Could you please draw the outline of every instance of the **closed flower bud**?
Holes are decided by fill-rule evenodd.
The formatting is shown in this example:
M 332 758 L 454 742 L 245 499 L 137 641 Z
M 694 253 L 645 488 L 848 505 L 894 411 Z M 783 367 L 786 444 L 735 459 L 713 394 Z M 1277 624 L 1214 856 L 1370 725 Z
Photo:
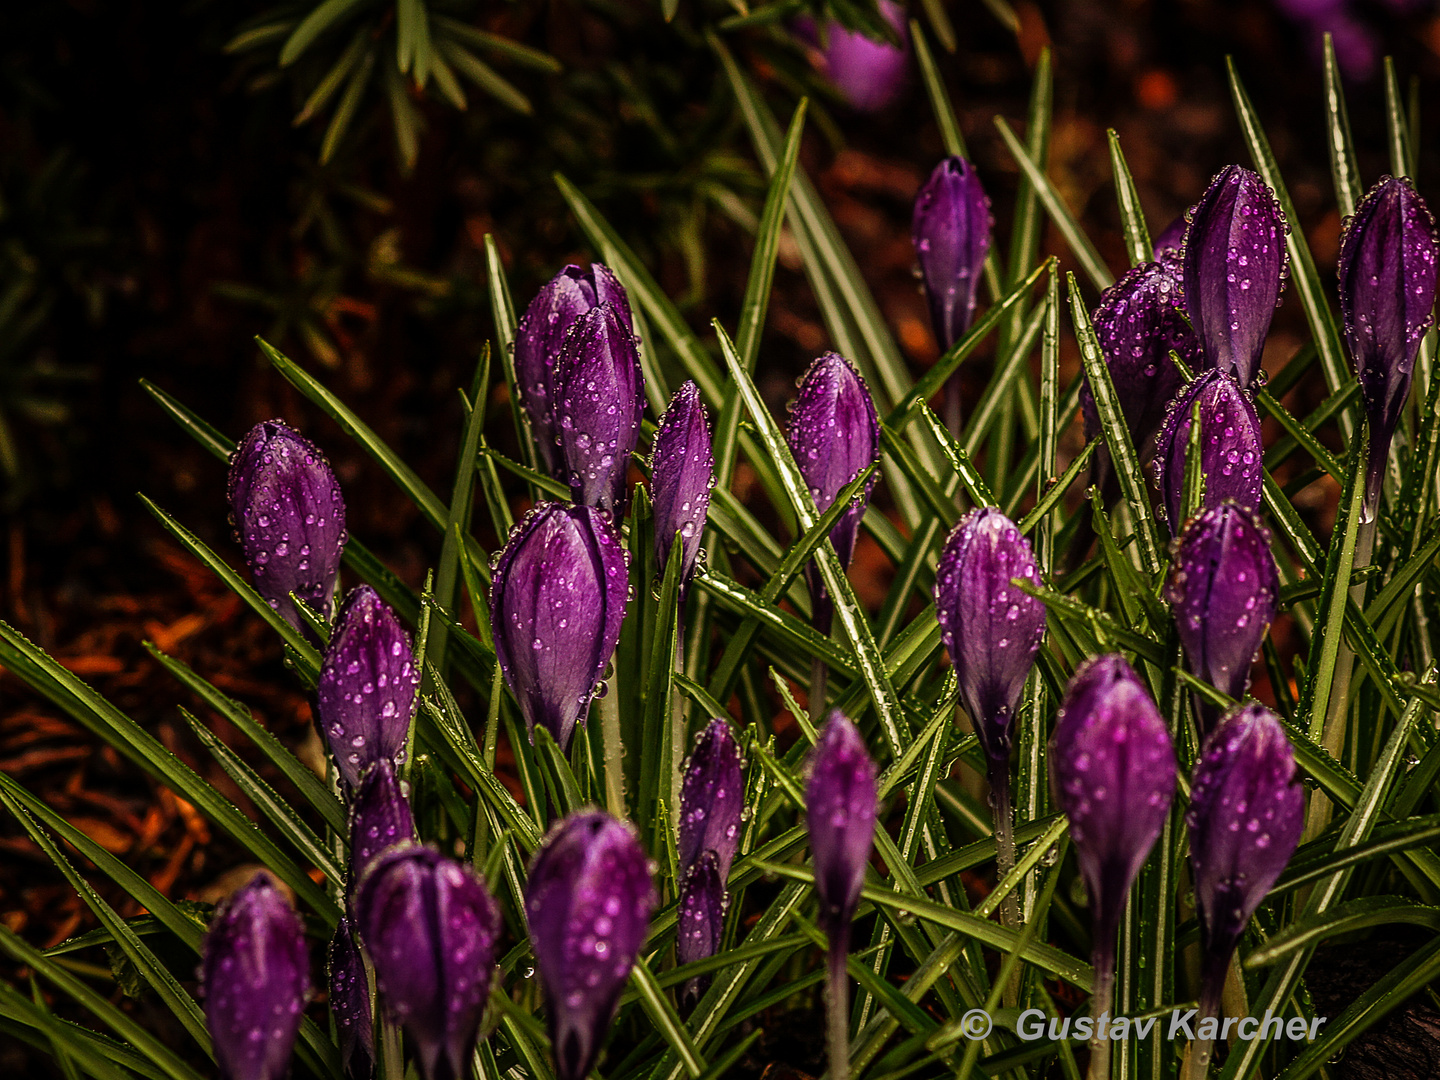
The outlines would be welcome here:
M 1364 196 L 1343 232 L 1339 265 L 1339 294 L 1345 332 L 1363 394 L 1371 430 L 1365 507 L 1372 513 L 1377 505 L 1392 437 L 1410 387 L 1414 364 L 1424 332 L 1431 326 L 1436 290 L 1436 225 L 1426 205 L 1408 180 L 1385 177 Z
M 1113 965 L 1116 929 L 1129 889 L 1163 827 L 1175 787 L 1176 766 L 1171 739 L 1162 716 L 1128 663 L 1116 653 L 1082 662 L 1071 679 L 1055 723 L 1049 754 L 1053 795 L 1067 817 L 1092 911 L 1097 969 Z
M 695 865 L 706 850 L 715 852 L 721 882 L 727 878 L 739 841 L 739 828 L 743 809 L 744 781 L 740 752 L 728 722 L 715 718 L 697 737 L 694 749 L 684 766 L 679 804 L 678 853 L 682 871 Z
M 714 956 L 720 947 L 729 898 L 714 850 L 706 850 L 696 862 L 685 872 L 680 884 L 678 903 L 676 948 L 678 963 L 688 964 Z M 682 999 L 687 1002 L 696 1000 L 709 984 L 709 975 L 702 975 L 687 981 L 682 992 Z
M 573 813 L 553 827 L 530 865 L 525 902 L 537 970 L 546 991 L 550 1035 L 558 1080 L 584 1080 L 596 1062 L 622 990 L 645 938 L 656 899 L 648 861 L 632 826 L 596 809 Z
M 1010 723 L 1044 634 L 1047 614 L 1043 603 L 1011 584 L 1016 578 L 1040 584 L 1032 549 L 1015 524 L 998 508 L 972 510 L 952 531 L 942 551 L 936 570 L 935 604 L 943 638 L 958 679 L 962 702 L 988 757 L 1002 759 L 1009 757 L 1012 739 Z
M 1182 389 L 1170 405 L 1156 440 L 1153 471 L 1161 496 L 1160 507 L 1173 535 L 1183 527 L 1185 477 L 1194 402 L 1201 402 L 1200 469 L 1204 482 L 1201 510 L 1231 500 L 1251 510 L 1258 509 L 1262 501 L 1264 448 L 1259 418 L 1250 395 L 1228 373 L 1210 370 Z
M 806 372 L 791 412 L 787 442 L 819 512 L 824 513 L 839 494 L 863 469 L 879 460 L 879 422 L 868 386 L 848 361 L 832 351 L 819 357 Z M 875 480 L 873 474 L 849 510 L 842 515 L 830 533 L 830 540 L 842 566 L 848 566 Z M 828 634 L 833 607 L 813 560 L 805 569 L 814 607 L 815 627 Z
M 369 1078 L 373 1073 L 374 1042 L 373 1037 L 372 1008 L 364 963 L 348 917 L 341 917 L 328 951 L 329 1006 L 339 1036 L 342 1068 L 350 1078 Z
M 607 301 L 579 317 L 566 334 L 555 369 L 553 413 L 563 469 L 575 501 L 598 507 L 618 519 L 623 517 L 627 492 L 626 481 L 630 457 L 637 444 L 644 405 L 643 383 L 636 340 L 628 321 L 616 305 Z
M 651 477 L 656 564 L 664 568 L 676 533 L 680 534 L 682 542 L 682 588 L 687 584 L 693 572 L 700 547 L 712 488 L 715 482 L 711 435 L 699 390 L 695 383 L 687 380 L 676 392 L 660 421 L 652 446 Z
M 905 88 L 910 47 L 905 8 L 892 0 L 879 0 L 879 11 L 900 38 L 900 47 L 886 41 L 877 41 L 861 33 L 848 30 L 834 20 L 827 22 L 825 43 L 821 44 L 812 19 L 807 16 L 796 22 L 797 34 L 807 43 L 818 47 L 813 58 L 815 65 L 853 107 L 862 112 L 879 112 L 894 102 Z
M 912 223 L 912 236 L 931 313 L 932 325 L 940 348 L 945 351 L 964 335 L 971 325 L 979 283 L 991 241 L 992 222 L 990 204 L 972 164 L 960 156 L 949 156 L 937 165 L 915 199 Z
M 632 327 L 632 317 L 625 290 L 608 267 L 595 262 L 587 269 L 569 264 L 536 294 L 516 327 L 514 346 L 515 374 L 522 404 L 528 416 L 544 467 L 553 475 L 562 475 L 562 463 L 557 442 L 558 431 L 553 417 L 555 369 L 566 333 L 578 318 L 602 303 L 611 302 L 627 330 Z
M 1265 340 L 1283 289 L 1288 258 L 1285 238 L 1288 227 L 1275 195 L 1256 173 L 1234 164 L 1216 175 L 1198 203 L 1191 208 L 1183 255 L 1184 304 L 1204 348 L 1206 364 L 1231 373 L 1242 386 L 1249 387 L 1258 375 Z
M 310 991 L 309 962 L 302 923 L 270 875 L 262 870 L 218 907 L 205 938 L 201 980 L 207 1023 L 212 1037 L 216 1063 L 222 1080 L 280 1080 L 288 1074 L 292 1050 Z
M 872 848 L 877 816 L 876 768 L 855 725 L 839 711 L 832 711 L 811 755 L 806 792 L 806 819 L 813 862 L 820 926 L 842 953 L 848 940 L 850 924 L 859 901 Z
M 371 766 L 361 782 L 353 800 L 350 813 L 350 883 L 353 889 L 375 857 L 389 847 L 416 839 L 411 807 L 389 759 L 382 759 Z
M 227 492 L 233 522 L 258 593 L 295 628 L 305 629 L 290 597 L 292 592 L 328 620 L 332 596 L 347 535 L 345 506 L 340 487 L 325 456 L 309 441 L 278 419 L 255 425 L 231 455 Z
M 1266 708 L 1253 704 L 1231 710 L 1205 741 L 1192 777 L 1190 809 L 1187 816 L 1196 908 L 1200 929 L 1202 956 L 1202 1008 L 1207 1015 L 1216 1015 L 1230 958 L 1250 918 L 1278 878 L 1297 847 L 1303 827 L 1304 799 L 1289 741 L 1279 719 Z
M 383 853 L 372 864 L 360 884 L 355 901 L 356 920 L 364 947 L 374 967 L 377 991 L 388 1012 L 414 1042 L 426 1080 L 456 1080 L 469 1075 L 469 1065 L 488 998 L 501 922 L 498 906 L 478 874 L 470 866 L 444 856 L 430 848 L 406 844 Z
M 1167 594 L 1192 671 L 1231 698 L 1240 699 L 1248 686 L 1251 666 L 1277 610 L 1279 580 L 1268 531 L 1253 511 L 1233 503 L 1224 503 L 1193 518 L 1174 545 Z M 1211 726 L 1218 711 L 1207 704 L 1201 710 L 1205 728 Z
M 318 721 L 348 789 L 354 790 L 366 770 L 379 760 L 398 762 L 403 755 L 418 691 L 418 677 L 409 637 L 395 613 L 368 585 L 361 585 L 348 594 L 325 652 L 316 689 Z
M 1153 241 L 1152 251 L 1154 259 L 1180 280 L 1183 273 L 1183 254 L 1185 237 L 1188 227 L 1186 217 L 1182 214 L 1174 219 Z M 1179 301 L 1183 307 L 1183 297 Z
M 567 749 L 576 724 L 585 718 L 592 698 L 617 645 L 629 593 L 628 554 L 604 515 L 591 507 L 545 503 L 536 507 L 513 531 L 496 564 L 492 578 L 490 601 L 492 630 L 498 662 L 531 732 L 537 724 L 546 728 L 562 749 Z

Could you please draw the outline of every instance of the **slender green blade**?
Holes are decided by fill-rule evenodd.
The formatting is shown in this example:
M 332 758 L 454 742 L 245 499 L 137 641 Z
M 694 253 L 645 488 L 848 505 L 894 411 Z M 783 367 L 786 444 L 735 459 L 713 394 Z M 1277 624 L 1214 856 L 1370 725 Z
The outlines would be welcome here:
M 1323 35 L 1324 49 L 1324 75 L 1327 129 L 1327 141 L 1338 209 L 1343 220 L 1353 214 L 1362 189 L 1341 78 L 1332 35 L 1327 31 Z
M 1123 155 L 1118 134 L 1113 128 L 1107 131 L 1112 168 L 1127 249 L 1132 266 L 1153 260 L 1153 252 L 1149 233 L 1133 177 Z

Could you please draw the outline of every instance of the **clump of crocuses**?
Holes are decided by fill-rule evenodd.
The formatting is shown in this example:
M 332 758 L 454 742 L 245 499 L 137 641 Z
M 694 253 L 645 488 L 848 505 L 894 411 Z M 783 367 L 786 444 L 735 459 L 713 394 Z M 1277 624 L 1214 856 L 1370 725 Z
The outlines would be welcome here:
M 1178 534 L 1184 524 L 1185 475 L 1196 401 L 1200 408 L 1200 474 L 1204 485 L 1198 511 L 1230 501 L 1256 511 L 1262 502 L 1264 450 L 1260 422 L 1251 395 L 1227 371 L 1208 371 L 1182 389 L 1170 404 L 1156 442 L 1153 470 L 1161 495 L 1160 508 L 1173 534 Z
M 201 985 L 207 1023 L 212 1037 L 216 1063 L 222 1080 L 280 1080 L 288 1074 L 292 1049 L 310 992 L 309 961 L 301 920 L 270 875 L 261 870 L 218 908 L 204 942 Z
M 490 595 L 491 625 L 498 663 L 531 732 L 537 724 L 545 728 L 563 750 L 568 747 L 577 722 L 582 721 L 617 645 L 629 591 L 629 556 L 606 516 L 593 507 L 545 503 L 532 510 L 514 529 L 494 568 Z
M 326 458 L 314 445 L 279 419 L 258 423 L 237 446 L 230 459 L 228 498 L 232 521 L 259 594 L 292 626 L 307 631 L 289 595 L 293 593 L 328 621 L 343 548 L 347 539 L 345 506 L 340 487 Z
M 695 383 L 687 380 L 676 392 L 661 419 L 653 442 L 651 460 L 651 485 L 654 521 L 655 554 L 657 566 L 664 568 L 677 533 L 681 541 L 681 581 L 683 589 L 693 573 L 700 547 L 712 489 L 715 481 L 711 434 L 699 390 Z
M 599 810 L 585 810 L 566 817 L 551 830 L 531 863 L 524 901 L 537 969 L 546 993 L 549 1029 L 558 1080 L 583 1080 L 596 1063 L 621 993 L 645 938 L 656 899 L 648 861 L 632 827 Z

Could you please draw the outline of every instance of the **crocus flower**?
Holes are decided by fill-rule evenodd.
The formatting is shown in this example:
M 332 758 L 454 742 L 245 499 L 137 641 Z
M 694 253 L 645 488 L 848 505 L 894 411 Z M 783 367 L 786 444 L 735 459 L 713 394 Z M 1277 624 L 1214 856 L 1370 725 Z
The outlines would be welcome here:
M 361 585 L 348 594 L 325 652 L 316 689 L 318 720 L 348 790 L 356 788 L 365 770 L 379 760 L 399 761 L 403 754 L 418 691 L 418 673 L 413 658 L 410 638 L 392 609 L 368 585 Z
M 684 766 L 679 805 L 678 854 L 682 870 L 692 867 L 706 850 L 715 851 L 721 880 L 727 879 L 739 841 L 739 829 L 743 807 L 744 783 L 740 751 L 727 721 L 715 718 L 697 737 L 694 749 Z
M 347 1076 L 360 1078 L 372 1076 L 374 1049 L 372 1011 L 368 983 L 361 952 L 356 942 L 349 918 L 342 916 L 328 950 L 329 1007 L 340 1038 L 341 1064 Z
M 355 912 L 361 940 L 374 968 L 377 990 L 388 1012 L 413 1040 L 426 1080 L 458 1080 L 467 1074 L 488 997 L 501 923 L 499 908 L 475 870 L 430 848 L 412 844 L 388 849 L 371 864 L 356 893 Z
M 536 966 L 548 999 L 548 1021 L 558 1080 L 582 1080 L 594 1067 L 621 993 L 645 937 L 656 899 L 647 858 L 632 827 L 596 809 L 571 814 L 553 827 L 530 865 L 525 900 Z
M 1216 506 L 1228 499 L 1255 511 L 1261 505 L 1263 485 L 1263 443 L 1259 418 L 1250 395 L 1225 371 L 1208 371 L 1182 389 L 1171 403 L 1156 440 L 1153 470 L 1161 495 L 1160 508 L 1173 534 L 1177 534 L 1183 525 L 1185 475 L 1194 402 L 1201 402 L 1200 469 L 1205 482 L 1200 509 Z
M 1344 329 L 1363 394 L 1371 430 L 1365 507 L 1372 516 L 1378 501 L 1392 437 L 1410 387 L 1414 363 L 1425 332 L 1431 326 L 1436 290 L 1437 229 L 1427 206 L 1408 180 L 1385 177 L 1363 197 L 1342 236 L 1339 266 L 1339 291 Z
M 815 872 L 815 889 L 820 902 L 820 923 L 834 945 L 838 942 L 842 953 L 848 942 L 849 926 L 859 899 L 872 847 L 877 813 L 876 768 L 855 725 L 839 711 L 833 711 L 819 735 L 811 758 L 806 793 L 806 817 Z
M 560 475 L 562 463 L 557 441 L 558 431 L 553 417 L 555 368 L 567 330 L 579 318 L 603 302 L 614 303 L 617 314 L 627 329 L 632 329 L 632 318 L 626 292 L 608 266 L 595 262 L 587 269 L 569 264 L 536 294 L 516 327 L 514 346 L 515 371 L 521 402 L 529 418 L 543 465 L 553 475 Z
M 678 963 L 687 964 L 714 956 L 720 945 L 729 898 L 715 852 L 707 849 L 696 862 L 685 871 L 679 888 L 676 947 Z M 710 982 L 709 975 L 701 975 L 687 981 L 682 990 L 682 1000 L 688 1003 L 698 999 Z
M 1234 375 L 1241 385 L 1249 388 L 1258 374 L 1264 343 L 1284 285 L 1287 262 L 1285 239 L 1288 227 L 1275 195 L 1256 173 L 1234 164 L 1216 175 L 1207 191 L 1189 213 L 1190 222 L 1183 251 L 1184 304 L 1203 346 L 1206 363 Z
M 812 19 L 806 16 L 796 21 L 797 34 L 808 44 L 818 47 L 812 57 L 816 66 L 854 108 L 863 112 L 879 112 L 894 102 L 905 87 L 910 47 L 905 8 L 892 0 L 879 0 L 879 11 L 898 35 L 901 45 L 874 40 L 861 33 L 845 29 L 840 23 L 830 19 L 826 26 L 825 43 L 821 44 Z
M 1250 704 L 1232 709 L 1205 741 L 1192 777 L 1190 810 L 1187 815 L 1196 909 L 1200 928 L 1202 955 L 1202 1013 L 1216 1016 L 1228 963 L 1249 919 L 1282 872 L 1296 848 L 1302 832 L 1304 798 L 1289 741 L 1277 716 L 1260 705 Z
M 212 1037 L 215 1059 L 222 1080 L 280 1080 L 288 1074 L 292 1050 L 310 991 L 309 964 L 302 922 L 269 874 L 261 870 L 218 908 L 205 938 L 201 980 L 207 1023 Z
M 416 840 L 413 817 L 409 801 L 402 788 L 389 759 L 382 759 L 371 766 L 359 786 L 350 809 L 350 878 L 352 887 L 358 882 L 373 859 L 390 846 Z
M 939 163 L 915 199 L 912 222 L 912 238 L 921 270 L 935 334 L 942 351 L 953 345 L 970 327 L 983 266 L 991 244 L 992 220 L 989 201 L 972 164 L 960 156 L 950 156 Z
M 660 421 L 653 443 L 651 462 L 651 484 L 654 519 L 655 552 L 657 565 L 664 568 L 676 533 L 680 534 L 682 542 L 682 589 L 693 573 L 700 546 L 712 488 L 715 482 L 711 435 L 699 390 L 694 382 L 687 380 L 676 392 Z
M 1279 577 L 1270 546 L 1270 534 L 1253 511 L 1229 501 L 1192 518 L 1174 546 L 1166 595 L 1172 606 L 1179 635 L 1194 673 L 1232 698 L 1239 699 L 1248 687 L 1251 666 L 1277 610 Z M 1207 729 L 1219 711 L 1206 704 L 1200 709 Z
M 291 592 L 329 620 L 332 596 L 347 535 L 345 506 L 340 487 L 325 456 L 310 442 L 279 419 L 258 423 L 237 446 L 230 459 L 228 495 L 232 521 L 259 594 L 295 628 L 306 630 L 290 597 Z
M 598 507 L 619 519 L 624 513 L 629 458 L 636 446 L 645 403 L 638 349 L 630 324 L 615 303 L 604 302 L 577 318 L 565 336 L 555 368 L 553 413 L 562 464 L 575 501 Z
M 867 384 L 848 361 L 832 351 L 819 357 L 806 372 L 791 412 L 787 442 L 819 512 L 824 513 L 839 494 L 863 469 L 879 460 L 879 421 Z M 840 517 L 829 537 L 842 566 L 849 565 L 861 520 L 868 505 L 875 478 L 873 474 L 849 510 Z M 805 569 L 812 599 L 814 625 L 823 633 L 828 633 L 834 608 L 813 560 Z
M 531 511 L 513 531 L 493 571 L 490 600 L 492 629 L 498 662 L 531 732 L 537 723 L 547 729 L 562 749 L 567 749 L 576 724 L 586 716 L 592 698 L 617 645 L 628 596 L 628 553 L 604 515 L 593 507 L 543 503 Z
M 992 507 L 973 510 L 954 527 L 937 563 L 934 599 L 943 639 L 959 680 L 960 696 L 988 758 L 1007 759 L 1011 748 L 1011 720 L 1045 631 L 1046 615 L 1044 604 L 1010 583 L 1017 578 L 1039 585 L 1039 578 L 1031 546 L 1004 512 Z

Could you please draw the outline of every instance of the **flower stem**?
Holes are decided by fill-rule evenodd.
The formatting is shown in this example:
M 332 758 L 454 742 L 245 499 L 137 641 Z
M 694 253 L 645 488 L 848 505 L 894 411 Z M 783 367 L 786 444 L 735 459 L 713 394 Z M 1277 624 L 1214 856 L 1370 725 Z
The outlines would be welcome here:
M 825 714 L 825 702 L 828 674 L 828 666 L 823 659 L 817 657 L 812 660 L 811 677 L 808 702 L 809 717 L 812 723 L 817 726 L 823 721 Z
M 848 925 L 844 931 L 832 934 L 828 954 L 828 974 L 826 994 L 827 1051 L 829 1063 L 828 1080 L 849 1080 L 849 1045 L 848 1032 L 849 1010 L 849 984 L 847 968 L 849 932 Z
M 1211 1037 L 1197 1037 L 1187 1050 L 1182 1080 L 1205 1080 L 1213 1054 L 1215 1039 Z M 1211 1017 L 1219 1018 L 1221 997 L 1228 964 L 1215 972 L 1207 973 L 1199 1004 L 1198 1016 L 1201 1020 Z
M 997 849 L 996 876 L 997 887 L 1014 870 L 1016 862 L 1016 849 L 1014 836 L 1008 758 L 990 758 L 988 762 L 988 776 L 990 787 L 990 801 L 994 822 L 994 835 Z M 1001 902 L 999 913 L 1002 925 L 1013 930 L 1019 927 L 1020 917 L 1016 890 L 1011 890 Z M 1003 1000 L 1006 1007 L 1013 1007 L 1018 1000 L 1018 970 L 1005 987 Z
M 1095 950 L 1092 959 L 1095 981 L 1090 1003 L 1090 1014 L 1095 1024 L 1089 1044 L 1090 1059 L 1086 1080 L 1109 1080 L 1112 1042 L 1109 1038 L 1100 1038 L 1100 1020 L 1108 1014 L 1112 1005 L 1115 973 L 1113 944 L 1114 928 L 1112 923 L 1108 942 Z
M 604 695 L 599 699 L 602 739 L 604 747 L 604 775 L 607 809 L 614 817 L 626 818 L 623 771 L 623 748 L 620 725 L 619 704 L 614 675 L 612 675 Z
M 670 811 L 673 821 L 678 819 L 683 763 L 688 744 L 683 695 L 672 687 L 670 705 L 672 731 L 671 740 L 671 759 L 669 771 L 671 776 L 670 795 Z M 683 674 L 685 661 L 683 612 L 683 600 L 677 611 L 674 670 Z

